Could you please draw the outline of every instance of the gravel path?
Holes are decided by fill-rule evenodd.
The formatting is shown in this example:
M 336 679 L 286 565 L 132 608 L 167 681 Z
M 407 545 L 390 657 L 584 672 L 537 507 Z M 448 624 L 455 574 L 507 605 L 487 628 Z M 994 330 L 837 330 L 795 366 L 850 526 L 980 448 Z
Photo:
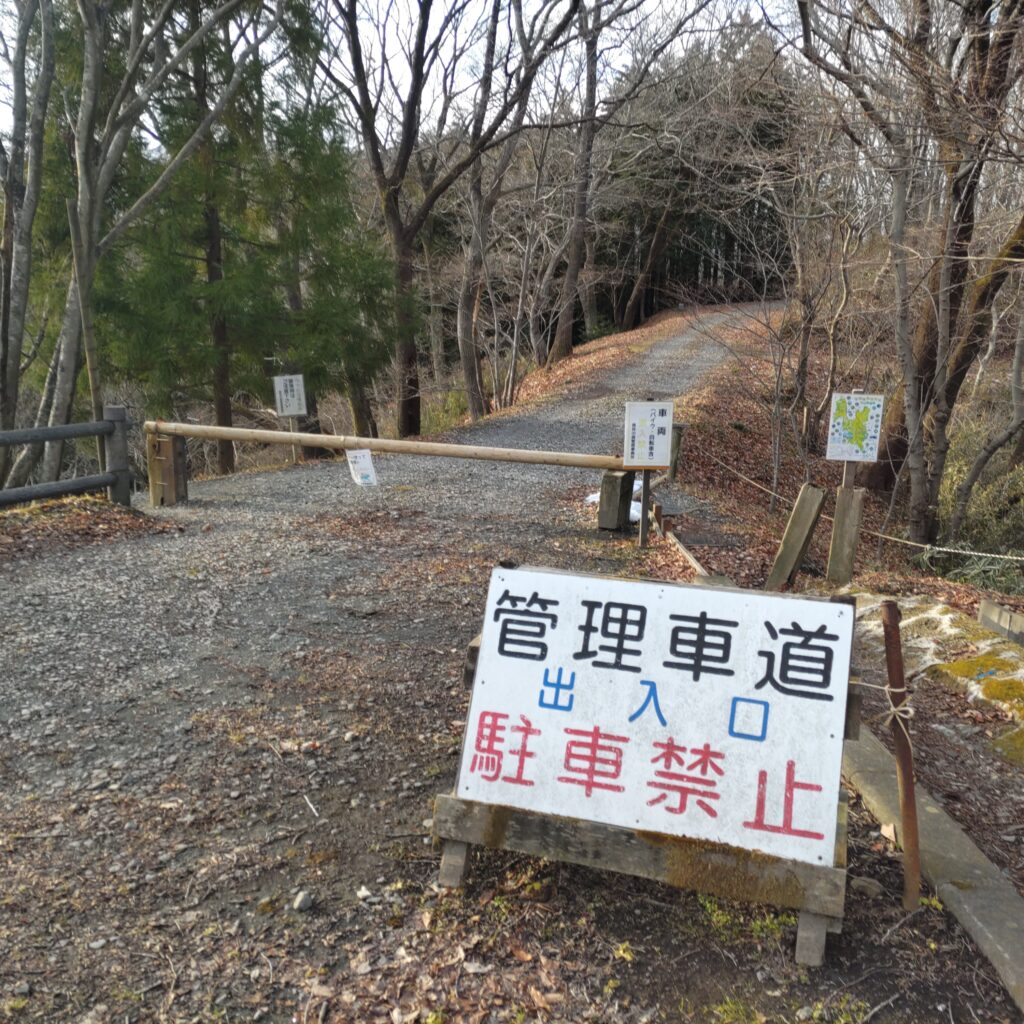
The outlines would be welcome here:
M 49 758 L 34 758 L 22 766 L 24 785 L 54 790 L 83 779 L 119 742 L 137 748 L 140 704 L 147 708 L 145 743 L 161 744 L 171 729 L 187 725 L 190 708 L 203 701 L 208 665 L 226 653 L 273 671 L 307 639 L 337 645 L 350 625 L 322 600 L 349 580 L 377 578 L 380 559 L 388 545 L 340 553 L 337 545 L 304 536 L 293 524 L 317 516 L 424 512 L 428 529 L 444 541 L 463 531 L 456 521 L 471 520 L 487 534 L 487 519 L 498 514 L 509 554 L 541 560 L 544 544 L 553 534 L 549 508 L 563 493 L 599 485 L 598 471 L 448 459 L 377 456 L 379 489 L 355 488 L 343 461 L 316 463 L 283 471 L 246 474 L 191 484 L 189 505 L 155 512 L 182 525 L 182 534 L 154 536 L 0 567 L 0 677 L 8 682 L 0 693 L 0 719 L 15 724 L 0 734 L 5 741 L 47 747 L 63 721 L 103 722 L 103 743 L 81 745 L 64 771 L 54 773 Z M 506 447 L 621 453 L 622 402 L 630 399 L 681 394 L 724 355 L 703 333 L 729 318 L 719 313 L 591 384 L 604 395 L 551 402 L 450 433 L 448 440 Z M 189 695 L 177 708 L 163 698 L 169 685 Z M 112 724 L 108 711 L 134 709 Z M 382 579 L 383 591 L 400 581 L 394 576 Z M 219 699 L 226 680 L 218 674 Z

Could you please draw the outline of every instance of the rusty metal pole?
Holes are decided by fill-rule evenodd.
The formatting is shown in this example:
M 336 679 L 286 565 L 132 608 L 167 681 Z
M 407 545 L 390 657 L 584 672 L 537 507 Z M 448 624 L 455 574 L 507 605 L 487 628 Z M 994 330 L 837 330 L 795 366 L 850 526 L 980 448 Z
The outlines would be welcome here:
M 891 718 L 891 727 L 896 757 L 898 789 L 902 823 L 900 838 L 903 849 L 904 882 L 903 907 L 909 911 L 918 908 L 920 892 L 920 855 L 913 761 L 913 755 L 905 718 L 899 717 L 899 711 L 904 705 L 908 696 L 905 680 L 900 631 L 901 614 L 896 601 L 882 601 L 882 618 L 887 670 L 887 692 L 894 711 Z

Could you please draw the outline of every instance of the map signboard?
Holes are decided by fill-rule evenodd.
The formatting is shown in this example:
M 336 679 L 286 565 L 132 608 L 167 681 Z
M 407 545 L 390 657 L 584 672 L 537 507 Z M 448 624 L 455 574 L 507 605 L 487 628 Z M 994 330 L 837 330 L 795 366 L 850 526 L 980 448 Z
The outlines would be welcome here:
M 300 374 L 275 376 L 273 379 L 275 396 L 275 403 L 277 415 L 282 418 L 303 416 L 307 415 L 307 410 L 303 376 Z
M 826 458 L 833 461 L 873 462 L 877 460 L 881 430 L 884 395 L 856 393 L 833 394 L 828 435 Z
M 850 606 L 826 600 L 714 588 L 572 575 L 550 570 L 497 568 L 492 574 L 456 795 L 464 799 L 718 843 L 816 865 L 832 866 L 854 613 Z
M 654 402 L 630 402 L 625 404 L 625 426 L 623 456 L 623 468 L 628 470 L 668 469 L 670 462 L 673 404 Z

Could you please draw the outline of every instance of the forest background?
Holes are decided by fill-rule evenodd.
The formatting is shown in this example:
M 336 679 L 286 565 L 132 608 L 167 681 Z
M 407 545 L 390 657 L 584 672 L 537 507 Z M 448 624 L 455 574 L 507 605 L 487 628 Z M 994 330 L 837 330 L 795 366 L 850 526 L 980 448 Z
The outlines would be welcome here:
M 274 426 L 271 376 L 301 371 L 313 400 L 304 430 L 412 436 L 515 405 L 525 375 L 571 357 L 577 346 L 684 304 L 745 302 L 765 356 L 747 385 L 763 411 L 776 480 L 785 448 L 820 455 L 831 393 L 857 387 L 888 395 L 881 461 L 861 468 L 861 483 L 889 496 L 897 524 L 917 543 L 967 543 L 1004 553 L 1024 553 L 1024 103 L 1024 0 L 785 1 L 763 7 L 697 0 L 667 8 L 647 0 L 274 0 L 4 1 L 0 14 L 2 234 L 0 238 L 0 430 L 97 418 L 104 401 L 126 403 L 137 417 L 161 415 L 227 425 Z M 0 484 L 10 487 L 85 471 L 91 449 L 54 443 L 0 451 Z M 231 472 L 236 449 L 220 441 L 199 471 Z

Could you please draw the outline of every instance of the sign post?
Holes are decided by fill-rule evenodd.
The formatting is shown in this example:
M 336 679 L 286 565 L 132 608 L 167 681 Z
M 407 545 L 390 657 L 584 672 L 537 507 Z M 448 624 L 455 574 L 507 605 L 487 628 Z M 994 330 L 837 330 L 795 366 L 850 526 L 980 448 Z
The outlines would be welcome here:
M 855 554 L 859 536 L 865 491 L 853 486 L 856 463 L 877 461 L 885 396 L 865 394 L 856 390 L 849 393 L 833 393 L 828 433 L 826 459 L 844 462 L 842 485 L 837 489 L 836 508 L 826 579 L 837 584 L 846 584 L 852 580 Z
M 574 575 L 553 570 L 497 568 L 492 573 L 455 793 L 436 798 L 435 835 L 445 841 L 441 881 L 458 885 L 471 842 L 606 868 L 735 898 L 763 901 L 800 910 L 804 957 L 821 962 L 825 924 L 837 925 L 843 914 L 846 857 L 839 784 L 855 611 L 848 603 L 751 591 Z
M 292 375 L 281 375 L 273 377 L 276 411 L 279 418 L 288 420 L 291 433 L 297 433 L 297 418 L 307 415 L 307 409 L 303 375 L 299 374 Z M 298 448 L 292 445 L 292 462 L 298 462 Z
M 623 470 L 642 470 L 640 522 L 639 527 L 639 547 L 646 547 L 648 542 L 649 526 L 650 482 L 652 470 L 669 468 L 671 460 L 673 403 L 647 401 L 643 402 L 626 402 L 625 407 L 625 417 L 623 455 Z

